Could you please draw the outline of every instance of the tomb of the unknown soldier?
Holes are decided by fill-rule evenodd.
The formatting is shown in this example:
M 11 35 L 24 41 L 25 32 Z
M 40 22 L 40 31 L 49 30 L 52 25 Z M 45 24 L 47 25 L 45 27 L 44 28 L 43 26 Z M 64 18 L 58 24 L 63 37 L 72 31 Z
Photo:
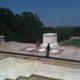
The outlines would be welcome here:
M 57 39 L 57 33 L 46 33 L 44 34 L 43 35 L 43 42 L 42 47 L 46 47 L 48 42 L 49 43 L 50 43 L 51 48 L 54 48 L 58 46 Z

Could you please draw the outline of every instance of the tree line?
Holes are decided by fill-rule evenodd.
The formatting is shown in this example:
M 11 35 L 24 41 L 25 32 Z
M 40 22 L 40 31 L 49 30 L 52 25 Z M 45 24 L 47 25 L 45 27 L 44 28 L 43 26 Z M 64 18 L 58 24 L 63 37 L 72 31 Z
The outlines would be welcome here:
M 21 42 L 32 43 L 36 43 L 34 42 L 38 41 L 42 42 L 43 34 L 46 33 L 57 33 L 58 38 L 58 42 L 68 39 L 73 35 L 73 31 L 71 31 L 70 29 L 63 27 L 59 27 L 61 28 L 57 27 L 57 28 L 52 27 L 48 27 L 44 26 L 44 25 L 41 21 L 37 14 L 33 14 L 32 12 L 24 12 L 26 11 L 22 12 L 22 13 L 21 15 L 17 14 L 14 15 L 12 11 L 10 9 L 6 8 L 0 7 L 0 35 L 6 36 L 5 37 L 6 41 L 16 41 Z

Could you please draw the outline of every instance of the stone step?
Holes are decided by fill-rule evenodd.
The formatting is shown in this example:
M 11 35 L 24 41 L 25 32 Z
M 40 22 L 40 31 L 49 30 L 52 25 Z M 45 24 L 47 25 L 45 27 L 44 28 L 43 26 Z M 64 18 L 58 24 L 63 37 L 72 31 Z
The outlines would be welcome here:
M 20 76 L 26 77 L 30 77 L 35 70 L 42 64 L 41 62 L 28 60 L 16 58 L 10 58 L 12 59 L 9 58 L 5 60 L 2 60 L 3 62 L 6 61 L 6 63 L 3 63 L 5 64 L 1 66 L 0 69 L 0 75 L 6 77 L 8 79 L 15 80 Z M 4 79 L 3 78 L 3 80 L 4 80 Z
M 5 80 L 6 78 L 7 77 L 1 76 L 0 75 L 0 80 Z

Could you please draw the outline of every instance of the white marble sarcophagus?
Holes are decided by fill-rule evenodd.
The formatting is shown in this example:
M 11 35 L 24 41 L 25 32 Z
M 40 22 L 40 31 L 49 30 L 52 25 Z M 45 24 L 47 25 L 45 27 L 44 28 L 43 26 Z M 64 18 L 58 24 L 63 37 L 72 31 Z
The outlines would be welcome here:
M 53 48 L 57 47 L 58 46 L 57 39 L 57 33 L 47 33 L 43 34 L 43 45 L 42 43 L 41 47 L 46 47 L 48 43 L 50 43 L 50 47 Z

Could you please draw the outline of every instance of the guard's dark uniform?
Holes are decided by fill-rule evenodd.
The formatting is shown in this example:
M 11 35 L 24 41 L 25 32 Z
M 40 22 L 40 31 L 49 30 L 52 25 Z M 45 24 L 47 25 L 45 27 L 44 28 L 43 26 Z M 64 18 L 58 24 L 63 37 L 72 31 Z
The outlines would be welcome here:
M 46 48 L 47 50 L 46 57 L 49 57 L 50 47 L 49 42 L 48 45 Z

